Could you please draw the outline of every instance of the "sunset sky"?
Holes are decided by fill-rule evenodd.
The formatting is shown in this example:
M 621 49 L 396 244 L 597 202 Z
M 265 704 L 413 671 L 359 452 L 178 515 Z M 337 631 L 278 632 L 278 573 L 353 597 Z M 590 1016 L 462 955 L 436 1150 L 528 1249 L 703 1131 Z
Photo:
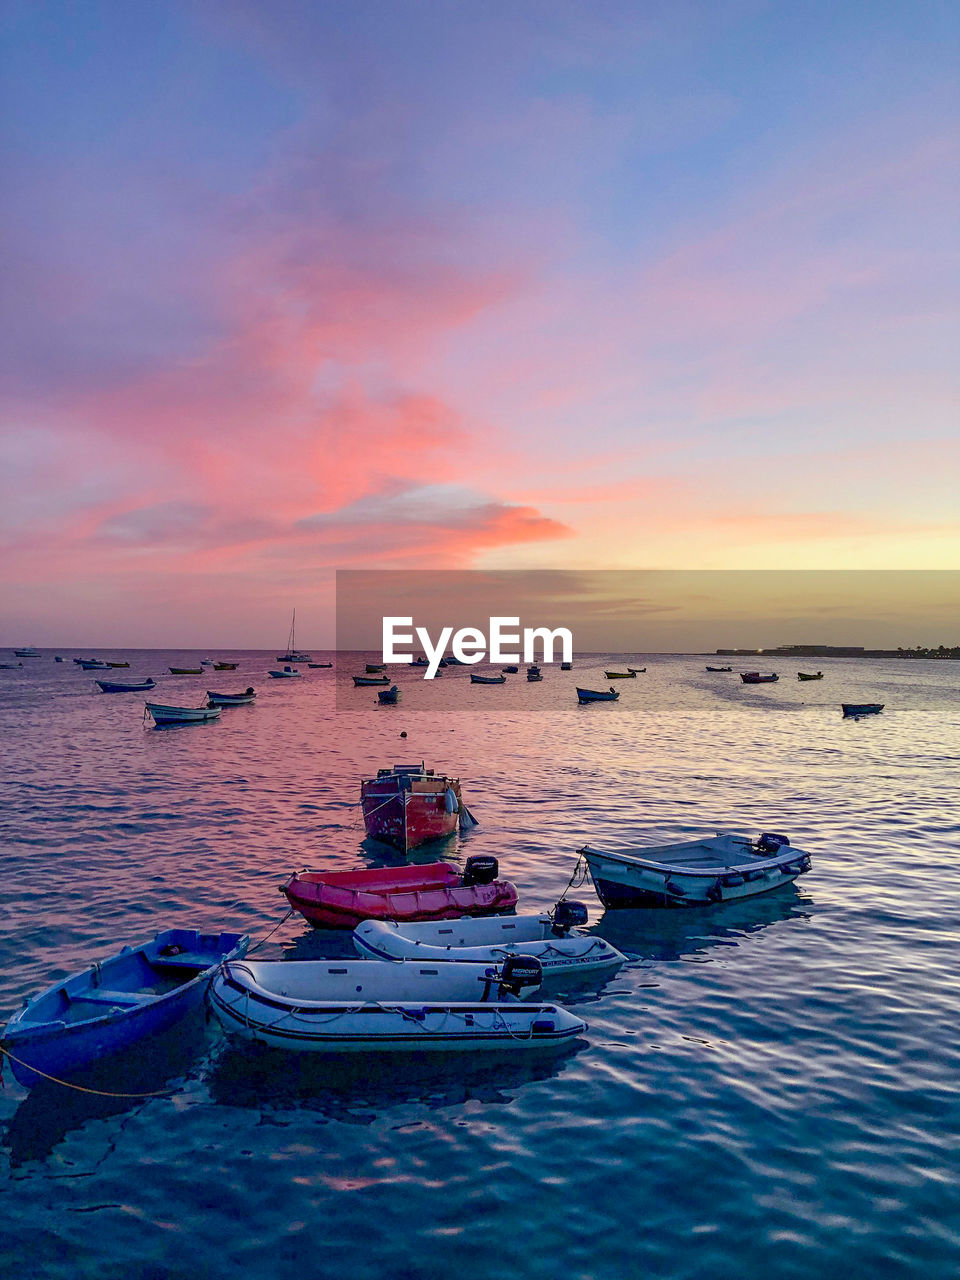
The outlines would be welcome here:
M 3 400 L 0 421 L 0 643 L 271 646 L 282 642 L 295 604 L 301 645 L 332 645 L 334 568 L 952 568 L 960 564 L 960 453 L 956 404 L 959 7 L 922 0 L 832 3 L 407 0 L 109 3 L 2 3 Z

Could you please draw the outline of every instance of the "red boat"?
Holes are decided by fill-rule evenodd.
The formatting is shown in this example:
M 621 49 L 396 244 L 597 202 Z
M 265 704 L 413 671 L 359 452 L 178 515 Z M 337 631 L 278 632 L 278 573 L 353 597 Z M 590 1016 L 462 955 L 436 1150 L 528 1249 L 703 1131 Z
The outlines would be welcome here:
M 418 765 L 396 765 L 391 769 L 380 769 L 376 778 L 361 783 L 361 802 L 367 834 L 406 853 L 428 841 L 449 836 L 456 831 L 462 807 L 459 780 L 436 774 L 422 763 Z
M 778 682 L 778 676 L 776 673 L 764 674 L 757 672 L 741 672 L 741 681 L 746 684 L 754 684 L 774 682 Z
M 402 922 L 439 920 L 507 913 L 516 907 L 518 895 L 514 884 L 497 879 L 499 869 L 496 857 L 478 855 L 467 859 L 462 875 L 452 864 L 441 862 L 420 866 L 339 871 L 303 871 L 293 874 L 280 888 L 294 909 L 317 927 L 352 929 L 366 918 Z

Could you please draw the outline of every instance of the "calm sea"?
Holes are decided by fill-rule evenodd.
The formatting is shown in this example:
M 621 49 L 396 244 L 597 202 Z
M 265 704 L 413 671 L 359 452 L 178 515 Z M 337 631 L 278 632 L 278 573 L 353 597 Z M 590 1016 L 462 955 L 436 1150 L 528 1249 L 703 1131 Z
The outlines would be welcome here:
M 583 1044 L 562 1056 L 320 1063 L 229 1047 L 214 1026 L 186 1026 L 104 1087 L 178 1088 L 175 1097 L 120 1103 L 51 1087 L 28 1094 L 9 1078 L 0 1096 L 0 1258 L 9 1273 L 57 1278 L 307 1276 L 422 1280 L 613 1280 L 619 1277 L 955 1277 L 960 1257 L 960 666 L 944 662 L 817 661 L 826 679 L 806 685 L 782 662 L 780 684 L 748 688 L 733 675 L 707 675 L 703 658 L 650 656 L 617 705 L 575 706 L 574 684 L 605 688 L 603 659 L 586 659 L 526 690 L 529 707 L 496 710 L 497 687 L 470 686 L 466 670 L 446 672 L 443 709 L 406 673 L 406 702 L 380 710 L 373 689 L 356 691 L 355 712 L 334 711 L 334 672 L 309 671 L 293 682 L 265 678 L 273 654 L 241 654 L 238 672 L 162 680 L 156 700 L 198 704 L 205 689 L 259 689 L 256 706 L 225 710 L 219 723 L 160 731 L 142 725 L 143 695 L 102 696 L 65 651 L 0 674 L 0 846 L 0 1012 L 7 1017 L 28 993 L 175 922 L 266 934 L 284 915 L 278 884 L 293 868 L 373 866 L 386 852 L 365 844 L 357 805 L 360 779 L 391 763 L 420 761 L 457 775 L 480 826 L 435 854 L 496 853 L 525 910 L 549 907 L 569 881 L 579 844 L 626 838 L 655 843 L 723 829 L 786 832 L 814 861 L 798 884 L 744 904 L 701 910 L 604 913 L 587 884 L 576 893 L 590 904 L 592 926 L 631 956 L 616 976 L 561 992 L 590 1025 Z M 260 953 L 290 958 L 349 953 L 349 938 L 318 934 L 293 917 Z M 155 675 L 202 654 L 129 652 L 132 675 Z M 881 717 L 844 722 L 840 701 L 885 702 Z M 462 687 L 462 711 L 449 710 L 452 683 Z

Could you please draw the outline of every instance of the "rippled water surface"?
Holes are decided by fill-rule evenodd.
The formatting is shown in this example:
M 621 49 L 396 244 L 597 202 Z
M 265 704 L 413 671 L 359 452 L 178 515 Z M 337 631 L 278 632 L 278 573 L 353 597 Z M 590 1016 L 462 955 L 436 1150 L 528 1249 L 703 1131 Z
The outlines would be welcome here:
M 569 881 L 579 845 L 623 838 L 656 843 L 722 829 L 783 831 L 813 856 L 813 870 L 795 885 L 740 904 L 683 911 L 605 912 L 585 884 L 592 925 L 631 957 L 615 977 L 553 991 L 590 1023 L 585 1041 L 566 1054 L 318 1062 L 228 1047 L 214 1026 L 184 1026 L 139 1060 L 106 1071 L 103 1088 L 175 1088 L 175 1096 L 127 1103 L 48 1087 L 28 1094 L 3 1073 L 0 1260 L 42 1277 L 374 1276 L 381 1280 L 546 1280 L 633 1276 L 953 1276 L 958 1273 L 960 1072 L 960 666 L 933 662 L 821 662 L 825 680 L 803 685 L 782 665 L 780 685 L 747 688 L 733 675 L 707 675 L 702 657 L 648 657 L 646 674 L 622 685 L 619 705 L 574 706 L 574 683 L 604 688 L 600 658 L 529 687 L 526 707 L 496 710 L 496 689 L 469 685 L 466 671 L 447 671 L 444 701 L 461 681 L 464 711 L 428 710 L 431 693 L 405 675 L 406 702 L 380 710 L 373 689 L 355 691 L 356 712 L 334 711 L 334 672 L 308 670 L 298 682 L 266 679 L 270 654 L 242 654 L 239 672 L 164 680 L 156 699 L 199 703 L 205 688 L 260 690 L 256 706 L 227 709 L 218 723 L 160 731 L 141 724 L 142 695 L 99 695 L 90 675 L 49 655 L 0 674 L 0 841 L 0 1012 L 12 1014 L 25 994 L 174 923 L 243 929 L 262 938 L 284 915 L 277 884 L 294 868 L 374 865 L 391 855 L 363 840 L 358 783 L 382 765 L 417 759 L 456 775 L 481 826 L 419 858 L 495 852 L 527 910 L 550 906 Z M 349 938 L 315 932 L 292 917 L 260 951 L 266 957 L 348 954 Z M 135 653 L 130 674 L 155 674 L 200 654 Z M 843 721 L 840 701 L 883 701 L 881 717 Z

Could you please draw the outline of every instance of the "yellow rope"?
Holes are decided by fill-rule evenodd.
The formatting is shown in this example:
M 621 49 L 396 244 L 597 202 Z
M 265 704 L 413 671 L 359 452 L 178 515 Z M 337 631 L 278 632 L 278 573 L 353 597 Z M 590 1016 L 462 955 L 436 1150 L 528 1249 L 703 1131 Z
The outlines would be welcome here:
M 12 1061 L 47 1080 L 83 1093 L 112 1098 L 143 1098 L 173 1096 L 178 1090 L 169 1090 L 139 1093 L 129 1093 L 105 1091 L 81 1086 L 48 1074 L 15 1056 L 4 1045 L 0 1044 L 0 1052 Z

